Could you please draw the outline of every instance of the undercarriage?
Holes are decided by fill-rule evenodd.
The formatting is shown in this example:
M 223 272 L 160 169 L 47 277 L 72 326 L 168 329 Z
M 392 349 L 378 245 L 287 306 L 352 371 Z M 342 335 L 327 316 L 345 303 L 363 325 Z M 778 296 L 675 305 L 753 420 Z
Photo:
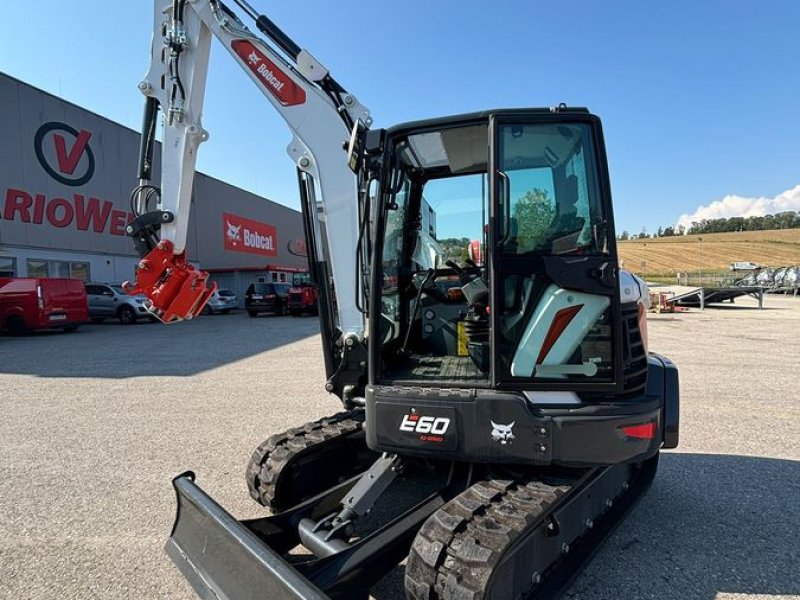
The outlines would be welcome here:
M 239 522 L 201 490 L 190 471 L 174 478 L 179 510 L 166 550 L 202 598 L 359 598 L 404 559 L 406 598 L 417 600 L 477 598 L 558 598 L 656 476 L 660 448 L 677 446 L 677 371 L 668 360 L 652 355 L 646 392 L 622 409 L 589 404 L 579 408 L 536 407 L 509 394 L 470 398 L 446 389 L 422 399 L 414 389 L 369 390 L 365 407 L 343 412 L 271 436 L 253 452 L 245 474 L 252 499 L 271 509 L 274 515 Z M 382 423 L 404 423 L 400 413 L 427 417 L 431 433 L 406 432 L 419 443 L 393 442 Z M 503 430 L 500 423 L 482 433 L 490 443 L 481 445 L 468 432 L 481 430 L 467 424 L 483 419 L 482 412 L 515 419 L 513 430 Z M 465 435 L 428 444 L 430 438 L 447 437 L 437 419 L 446 414 L 453 418 L 452 427 Z M 651 436 L 637 422 L 655 423 Z
M 364 414 L 359 409 L 274 435 L 254 453 L 246 476 L 254 499 L 281 512 L 254 520 L 238 521 L 201 490 L 190 471 L 174 479 L 178 503 L 177 518 L 166 550 L 202 598 L 365 598 L 373 585 L 405 558 L 405 594 L 412 599 L 558 597 L 651 483 L 657 468 L 658 452 L 635 462 L 580 468 L 480 464 L 374 454 L 367 448 L 361 426 Z M 356 457 L 363 473 L 329 485 L 342 471 L 330 468 L 333 460 Z M 265 479 L 253 478 L 254 471 L 270 473 Z M 302 473 L 303 487 L 296 487 Z

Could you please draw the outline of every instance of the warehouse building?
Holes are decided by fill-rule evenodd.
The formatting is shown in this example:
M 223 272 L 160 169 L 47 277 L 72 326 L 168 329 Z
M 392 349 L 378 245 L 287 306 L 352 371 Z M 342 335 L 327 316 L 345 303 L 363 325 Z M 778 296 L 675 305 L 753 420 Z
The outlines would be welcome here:
M 0 72 L 0 129 L 3 133 L 0 150 L 0 276 L 33 277 L 68 277 L 91 281 L 118 282 L 132 278 L 137 258 L 132 241 L 124 234 L 125 225 L 133 218 L 128 197 L 135 183 L 139 133 L 8 76 Z M 235 290 L 241 297 L 248 284 L 258 281 L 291 281 L 293 273 L 307 270 L 301 213 L 198 172 L 195 179 L 187 251 L 189 259 L 211 273 L 220 286 Z

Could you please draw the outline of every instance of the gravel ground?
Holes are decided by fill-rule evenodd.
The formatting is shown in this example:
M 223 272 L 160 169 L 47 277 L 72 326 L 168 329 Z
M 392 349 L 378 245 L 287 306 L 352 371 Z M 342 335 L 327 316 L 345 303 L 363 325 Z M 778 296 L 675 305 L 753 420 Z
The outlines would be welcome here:
M 174 497 L 169 481 L 172 475 L 193 467 L 203 488 L 240 519 L 260 515 L 244 486 L 243 471 L 248 454 L 268 434 L 337 411 L 337 402 L 322 391 L 323 375 L 316 320 L 285 317 L 251 319 L 241 314 L 209 317 L 171 327 L 143 323 L 126 328 L 115 324 L 90 325 L 73 334 L 39 334 L 24 338 L 0 338 L 0 598 L 194 598 L 191 590 L 164 555 L 163 545 L 173 519 Z M 763 312 L 744 299 L 734 307 L 652 316 L 650 323 L 651 348 L 674 359 L 682 371 L 682 435 L 680 450 L 666 453 L 654 486 L 567 594 L 574 599 L 800 599 L 800 416 L 794 375 L 800 371 L 800 299 L 768 297 Z M 402 571 L 398 568 L 374 589 L 376 599 L 402 599 Z

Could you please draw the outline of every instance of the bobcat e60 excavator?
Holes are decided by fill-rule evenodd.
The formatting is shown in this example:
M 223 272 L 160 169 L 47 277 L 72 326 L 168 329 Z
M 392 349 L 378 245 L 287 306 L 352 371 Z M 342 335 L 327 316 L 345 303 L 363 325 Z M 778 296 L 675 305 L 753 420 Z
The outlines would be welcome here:
M 230 7 L 217 0 L 155 0 L 152 63 L 141 88 L 146 100 L 137 189 L 131 195 L 136 217 L 127 230 L 142 257 L 129 290 L 148 294 L 151 312 L 167 323 L 197 316 L 215 286 L 186 259 L 187 228 L 197 148 L 208 137 L 200 122 L 211 39 L 215 37 L 287 123 L 294 136 L 287 150 L 297 169 L 310 268 L 317 285 L 327 390 L 342 400 L 344 412 L 270 436 L 253 454 L 245 474 L 251 497 L 272 510 L 261 519 L 238 521 L 200 489 L 190 471 L 173 479 L 179 508 L 166 551 L 200 596 L 207 598 L 364 598 L 374 583 L 404 560 L 407 598 L 556 598 L 653 481 L 661 448 L 674 448 L 678 441 L 678 374 L 668 359 L 648 352 L 641 282 L 618 269 L 608 172 L 600 119 L 581 108 L 491 110 L 373 129 L 369 112 L 309 53 L 243 0 Z M 159 109 L 164 119 L 159 188 L 153 182 L 154 140 Z M 264 39 L 242 23 L 251 17 Z

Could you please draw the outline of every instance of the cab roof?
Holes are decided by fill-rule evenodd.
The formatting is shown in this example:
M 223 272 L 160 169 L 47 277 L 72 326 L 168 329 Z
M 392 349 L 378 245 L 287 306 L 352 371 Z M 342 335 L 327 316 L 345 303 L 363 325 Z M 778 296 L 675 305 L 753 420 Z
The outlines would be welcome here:
M 386 129 L 387 133 L 391 135 L 400 134 L 408 130 L 427 129 L 485 121 L 491 116 L 541 116 L 550 115 L 562 117 L 576 116 L 584 119 L 588 116 L 596 118 L 586 107 L 570 107 L 562 104 L 556 107 L 522 108 L 511 108 L 493 109 L 481 111 L 406 122 L 395 125 Z

